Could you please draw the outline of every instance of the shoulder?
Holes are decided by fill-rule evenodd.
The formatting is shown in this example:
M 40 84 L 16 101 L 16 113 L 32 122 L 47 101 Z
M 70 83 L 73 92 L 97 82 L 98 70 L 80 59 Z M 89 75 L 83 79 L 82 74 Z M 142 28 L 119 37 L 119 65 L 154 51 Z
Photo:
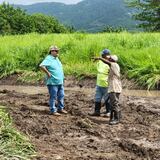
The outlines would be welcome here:
M 49 55 L 45 58 L 50 61 L 55 61 L 57 58 L 54 57 L 50 55 Z
M 43 59 L 45 60 L 49 60 L 51 57 L 52 56 L 48 55 Z
M 117 66 L 115 67 L 120 66 L 117 64 L 119 63 L 111 62 L 111 66 Z
M 53 57 L 51 55 L 47 55 L 46 58 L 47 59 L 51 59 Z
M 112 68 L 116 68 L 119 69 L 120 68 L 118 64 L 119 63 L 116 63 L 112 62 L 111 65 Z
M 44 60 L 45 63 L 53 63 L 54 59 L 51 55 L 47 55 Z

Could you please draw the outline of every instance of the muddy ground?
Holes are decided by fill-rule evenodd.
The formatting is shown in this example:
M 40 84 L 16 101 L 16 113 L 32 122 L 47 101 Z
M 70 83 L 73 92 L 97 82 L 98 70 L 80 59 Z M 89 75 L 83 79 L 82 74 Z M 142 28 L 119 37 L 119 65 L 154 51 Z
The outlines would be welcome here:
M 140 97 L 121 95 L 122 119 L 120 125 L 112 126 L 108 125 L 109 118 L 101 116 L 102 117 L 94 117 L 88 116 L 88 113 L 93 111 L 94 103 L 94 89 L 83 86 L 69 88 L 65 87 L 65 108 L 68 112 L 68 114 L 57 117 L 48 114 L 49 110 L 48 103 L 48 96 L 46 88 L 29 86 L 24 89 L 21 85 L 16 91 L 16 87 L 12 88 L 12 87 L 2 85 L 0 88 L 0 104 L 7 106 L 10 114 L 13 118 L 15 126 L 18 130 L 26 134 L 30 138 L 36 149 L 38 155 L 33 160 L 60 160 L 58 159 L 67 160 L 126 160 L 160 160 L 160 97 Z M 104 111 L 104 107 L 102 107 L 102 112 Z

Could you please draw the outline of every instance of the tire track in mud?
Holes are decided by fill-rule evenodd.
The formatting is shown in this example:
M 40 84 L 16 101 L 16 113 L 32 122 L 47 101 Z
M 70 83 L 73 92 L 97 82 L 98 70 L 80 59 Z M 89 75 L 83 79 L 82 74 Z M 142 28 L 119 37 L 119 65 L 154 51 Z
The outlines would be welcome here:
M 58 117 L 55 117 L 48 115 L 49 108 L 48 107 L 48 97 L 47 92 L 39 92 L 35 94 L 28 94 L 24 92 L 20 92 L 7 90 L 0 90 L 0 104 L 7 106 L 10 114 L 13 118 L 15 126 L 24 133 L 29 136 L 36 148 L 38 155 L 35 159 L 40 160 L 68 159 L 69 160 L 73 159 L 80 160 L 96 159 L 109 160 L 118 160 L 125 159 L 129 160 L 133 159 L 138 160 L 156 160 L 160 159 L 160 98 L 147 98 L 121 95 L 121 99 L 122 111 L 123 115 L 121 123 L 116 126 L 112 126 L 108 125 L 108 118 L 104 117 L 91 117 L 87 114 L 93 110 L 94 102 L 94 94 L 93 90 L 89 91 L 81 90 L 67 89 L 66 92 L 65 103 L 65 107 L 69 114 Z M 103 113 L 104 108 L 102 108 Z

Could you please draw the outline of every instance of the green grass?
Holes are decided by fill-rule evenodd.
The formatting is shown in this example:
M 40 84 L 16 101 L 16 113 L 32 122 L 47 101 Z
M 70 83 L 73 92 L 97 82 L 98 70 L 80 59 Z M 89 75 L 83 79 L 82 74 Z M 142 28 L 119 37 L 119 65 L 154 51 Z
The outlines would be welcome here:
M 27 138 L 23 135 L 17 131 L 16 130 L 12 125 L 12 120 L 6 111 L 4 107 L 0 106 L 0 159 L 3 160 L 16 159 L 27 160 L 31 159 L 31 158 L 35 153 L 33 146 L 32 146 Z
M 99 56 L 99 52 L 105 48 L 109 48 L 113 54 L 117 54 L 119 57 L 119 62 L 121 69 L 121 73 L 125 76 L 130 79 L 134 79 L 138 84 L 147 88 L 155 88 L 157 83 L 159 83 L 160 79 L 160 33 L 129 33 L 125 32 L 123 33 L 114 33 L 92 34 L 82 34 L 78 33 L 70 34 L 33 34 L 12 36 L 8 36 L 0 37 L 0 44 L 2 44 L 0 47 L 0 73 L 1 77 L 11 74 L 15 72 L 24 72 L 23 76 L 19 78 L 24 81 L 29 81 L 38 80 L 42 78 L 43 74 L 39 72 L 38 65 L 44 58 L 48 53 L 48 49 L 50 45 L 55 44 L 61 48 L 60 57 L 62 61 L 64 67 L 65 75 L 74 75 L 78 77 L 83 76 L 96 76 L 96 68 L 95 63 L 91 62 L 91 57 L 95 56 Z

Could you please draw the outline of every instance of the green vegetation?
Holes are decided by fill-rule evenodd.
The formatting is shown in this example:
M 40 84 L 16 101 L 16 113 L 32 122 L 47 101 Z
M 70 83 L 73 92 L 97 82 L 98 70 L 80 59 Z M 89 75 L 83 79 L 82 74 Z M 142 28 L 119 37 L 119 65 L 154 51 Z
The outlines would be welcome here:
M 30 15 L 26 14 L 26 12 L 19 8 L 15 8 L 9 4 L 3 3 L 4 4 L 0 5 L 0 34 L 4 35 L 15 34 L 22 34 L 34 32 L 43 33 L 62 33 L 71 32 L 73 28 L 65 27 L 61 24 L 60 24 L 58 20 L 52 16 L 49 16 L 41 14 L 36 14 Z
M 12 124 L 12 120 L 6 112 L 4 107 L 0 106 L 0 158 L 1 160 L 16 159 L 27 160 L 31 158 L 35 153 L 35 152 L 32 145 L 30 144 L 28 139 L 13 128 Z
M 70 34 L 33 34 L 12 36 L 8 36 L 0 37 L 0 44 L 4 44 L 0 46 L 0 73 L 1 77 L 17 72 L 24 73 L 18 78 L 30 82 L 34 79 L 39 80 L 44 76 L 42 72 L 40 72 L 38 67 L 40 63 L 48 53 L 48 49 L 50 45 L 55 44 L 61 48 L 60 54 L 60 58 L 62 61 L 64 67 L 65 75 L 86 76 L 96 76 L 96 70 L 95 63 L 92 62 L 91 57 L 95 56 L 99 56 L 100 51 L 105 48 L 109 48 L 112 52 L 112 54 L 117 54 L 119 57 L 119 63 L 121 67 L 121 71 L 122 75 L 130 79 L 133 79 L 142 86 L 149 88 L 155 88 L 160 79 L 160 40 L 160 33 L 137 33 L 133 34 L 125 32 L 123 33 L 112 33 L 90 34 L 82 34 L 78 33 Z
M 131 13 L 135 13 L 133 9 L 128 7 L 127 6 L 124 2 L 123 0 L 85 0 L 73 5 L 66 5 L 61 3 L 53 2 L 40 3 L 29 5 L 18 5 L 20 8 L 25 9 L 28 13 L 32 14 L 37 13 L 42 13 L 47 15 L 54 16 L 64 24 L 66 24 L 70 26 L 74 26 L 77 30 L 80 30 L 90 32 L 95 32 L 100 31 L 107 25 L 114 27 L 121 26 L 126 29 L 129 30 L 135 30 L 136 28 L 136 24 L 137 22 L 133 19 L 131 17 Z
M 147 31 L 160 31 L 160 1 L 158 0 L 140 0 L 142 1 L 138 0 L 126 0 L 130 7 L 133 7 L 137 9 L 137 11 L 134 15 L 133 13 L 133 17 L 137 20 L 141 21 L 141 24 L 140 22 L 139 27 L 143 28 Z
M 102 33 L 106 33 L 104 32 L 109 33 L 114 33 L 112 32 L 118 33 L 127 31 L 127 29 L 120 26 L 115 27 L 109 26 L 105 26 L 102 31 Z

